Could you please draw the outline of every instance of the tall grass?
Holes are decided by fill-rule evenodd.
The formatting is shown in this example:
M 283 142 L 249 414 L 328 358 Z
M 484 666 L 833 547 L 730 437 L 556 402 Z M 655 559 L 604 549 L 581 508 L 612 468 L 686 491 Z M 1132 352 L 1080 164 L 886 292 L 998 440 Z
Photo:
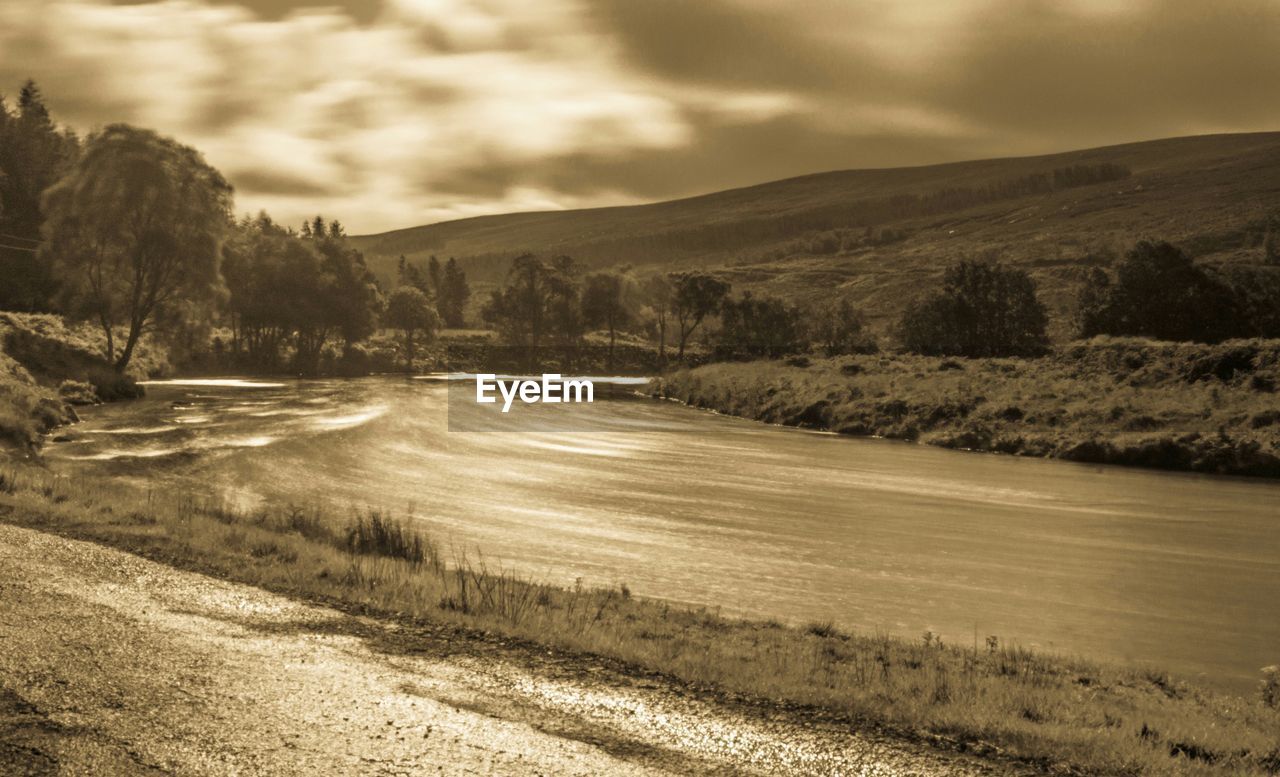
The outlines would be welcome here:
M 1275 393 L 1280 384 L 1280 340 L 1233 341 L 1221 344 L 1163 343 L 1134 339 L 1100 338 L 1057 347 L 1051 355 L 1036 359 L 956 359 L 897 354 L 850 356 L 801 364 L 780 362 L 718 363 L 677 372 L 660 380 L 654 392 L 699 407 L 766 422 L 830 430 L 840 433 L 917 441 L 942 447 L 1214 473 L 1280 477 L 1280 420 Z
M 942 643 L 933 635 L 909 641 L 882 634 L 849 634 L 826 622 L 800 626 L 726 618 L 715 613 L 631 596 L 625 586 L 549 585 L 492 566 L 481 556 L 458 552 L 445 561 L 434 542 L 411 523 L 374 511 L 343 515 L 320 508 L 242 509 L 196 495 L 156 491 L 140 496 L 122 484 L 101 480 L 60 478 L 35 468 L 0 470 L 0 520 L 106 544 L 267 589 L 352 605 L 367 613 L 445 624 L 502 635 L 560 650 L 608 657 L 627 667 L 667 675 L 697 691 L 767 706 L 774 712 L 802 708 L 807 719 L 822 718 L 884 728 L 901 735 L 1079 773 L 1183 775 L 1273 775 L 1280 767 L 1280 712 L 1255 699 L 1226 696 L 1177 681 L 1162 672 L 1134 670 L 1032 652 L 993 635 L 972 648 Z

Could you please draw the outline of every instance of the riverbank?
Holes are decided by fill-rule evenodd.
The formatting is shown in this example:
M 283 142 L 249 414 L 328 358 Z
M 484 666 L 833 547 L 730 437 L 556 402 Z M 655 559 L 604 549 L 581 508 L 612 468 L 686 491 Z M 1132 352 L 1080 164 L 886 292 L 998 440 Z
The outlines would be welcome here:
M 525 581 L 464 558 L 448 559 L 426 538 L 373 514 L 344 518 L 311 511 L 241 512 L 187 495 L 154 493 L 143 499 L 112 481 L 60 479 L 38 469 L 7 471 L 0 493 L 0 521 L 113 546 L 177 566 L 403 623 L 455 628 L 467 639 L 501 639 L 570 656 L 594 656 L 631 675 L 661 674 L 691 694 L 807 722 L 827 721 L 1063 773 L 1164 774 L 1269 774 L 1280 768 L 1280 713 L 1253 699 L 1234 698 L 1182 683 L 1162 672 L 1131 670 L 1033 653 L 998 641 L 944 646 L 931 636 L 915 641 L 843 633 L 826 623 L 797 626 L 725 618 L 710 612 L 633 598 L 625 587 L 563 589 Z
M 7 449 L 26 456 L 38 451 L 43 435 L 76 420 L 75 406 L 138 397 L 143 393 L 138 381 L 146 377 L 165 374 L 170 370 L 166 355 L 147 340 L 141 342 L 128 372 L 122 376 L 102 357 L 101 332 L 86 323 L 73 324 L 56 315 L 0 312 L 0 455 Z
M 1280 383 L 1280 341 L 1233 341 L 1218 345 L 1154 342 L 1132 339 L 1097 338 L 1056 348 L 1049 356 L 1035 359 L 960 359 L 897 354 L 743 363 L 717 363 L 673 373 L 657 381 L 651 393 L 696 407 L 761 421 L 857 435 L 916 441 L 948 448 L 1220 474 L 1280 477 L 1280 413 L 1276 391 Z

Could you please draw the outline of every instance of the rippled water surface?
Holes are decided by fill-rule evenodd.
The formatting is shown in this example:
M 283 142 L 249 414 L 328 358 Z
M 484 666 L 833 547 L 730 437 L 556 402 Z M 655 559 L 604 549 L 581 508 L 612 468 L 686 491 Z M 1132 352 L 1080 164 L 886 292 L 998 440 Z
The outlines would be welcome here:
M 1280 484 L 952 452 L 900 443 L 845 438 L 760 425 L 648 400 L 608 400 L 596 432 L 450 433 L 443 383 L 374 377 L 363 380 L 294 382 L 236 381 L 151 385 L 146 400 L 87 409 L 71 440 L 47 449 L 59 466 L 121 477 L 199 484 L 249 504 L 261 501 L 371 505 L 413 516 L 446 544 L 551 582 L 626 583 L 639 594 L 723 607 L 726 611 L 795 621 L 832 620 L 845 626 L 915 636 L 929 629 L 963 645 L 990 635 L 1050 650 L 1157 664 L 1239 690 L 1250 688 L 1264 665 L 1280 662 Z

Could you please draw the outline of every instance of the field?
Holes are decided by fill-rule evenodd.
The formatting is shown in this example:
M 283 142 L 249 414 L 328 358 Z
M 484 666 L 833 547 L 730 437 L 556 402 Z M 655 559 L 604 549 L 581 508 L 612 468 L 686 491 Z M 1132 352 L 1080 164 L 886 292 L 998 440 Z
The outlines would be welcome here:
M 875 634 L 845 634 L 825 622 L 798 627 L 725 618 L 714 612 L 633 598 L 626 587 L 561 589 L 524 580 L 463 555 L 447 559 L 430 539 L 377 512 L 340 516 L 320 510 L 281 509 L 247 513 L 188 494 L 151 492 L 143 497 L 108 481 L 72 480 L 32 468 L 10 468 L 0 480 L 0 520 L 125 549 L 170 564 L 381 617 L 458 629 L 458 639 L 512 638 L 530 646 L 611 661 L 625 671 L 671 677 L 689 692 L 742 704 L 768 715 L 782 714 L 878 729 L 903 737 L 1069 774 L 1260 775 L 1280 772 L 1280 711 L 1258 699 L 1233 698 L 1187 684 L 1157 669 L 1135 670 L 1034 653 L 989 637 L 972 645 L 945 644 L 929 633 L 912 642 Z M 1271 700 L 1280 695 L 1272 675 Z
M 712 364 L 662 377 L 653 392 L 694 406 L 762 421 L 860 435 L 910 440 L 951 448 L 1212 473 L 1280 477 L 1280 416 L 1275 392 L 1280 383 L 1280 342 L 1272 340 L 1231 341 L 1217 346 L 1105 338 L 1059 346 L 1048 356 L 1036 359 L 952 359 L 899 354 L 840 357 L 835 359 Z

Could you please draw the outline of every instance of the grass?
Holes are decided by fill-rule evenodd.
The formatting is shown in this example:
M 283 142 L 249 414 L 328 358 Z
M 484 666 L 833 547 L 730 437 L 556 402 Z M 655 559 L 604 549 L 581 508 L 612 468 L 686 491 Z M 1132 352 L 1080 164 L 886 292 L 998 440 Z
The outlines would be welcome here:
M 1038 359 L 952 359 L 901 354 L 844 357 L 835 359 L 713 364 L 675 373 L 659 381 L 654 392 L 699 407 L 767 422 L 915 441 L 944 447 L 1223 474 L 1280 477 L 1280 413 L 1275 392 L 1280 385 L 1280 340 L 1242 340 L 1213 345 L 1099 338 L 1058 347 L 1051 355 Z
M 76 420 L 70 405 L 139 396 L 141 391 L 135 380 L 169 369 L 163 353 L 146 339 L 140 344 L 128 375 L 119 375 L 102 357 L 101 331 L 89 324 L 73 324 L 55 315 L 0 312 L 0 451 L 7 447 L 28 454 L 38 449 L 42 436 L 58 426 Z
M 555 587 L 528 580 L 463 555 L 446 560 L 429 538 L 385 514 L 334 515 L 320 509 L 239 511 L 217 501 L 160 490 L 144 496 L 106 480 L 70 479 L 25 466 L 0 474 L 0 520 L 111 545 L 173 564 L 291 595 L 341 604 L 367 613 L 499 635 L 558 650 L 613 659 L 634 671 L 661 673 L 695 692 L 812 720 L 834 720 L 1068 773 L 1139 775 L 1262 775 L 1280 773 L 1280 712 L 1261 700 L 1231 697 L 1180 682 L 1159 671 L 1130 669 L 1034 653 L 994 636 L 972 647 L 946 644 L 931 634 L 913 642 L 883 635 L 846 634 L 829 622 L 797 627 L 722 617 L 716 613 L 632 597 L 626 587 Z

